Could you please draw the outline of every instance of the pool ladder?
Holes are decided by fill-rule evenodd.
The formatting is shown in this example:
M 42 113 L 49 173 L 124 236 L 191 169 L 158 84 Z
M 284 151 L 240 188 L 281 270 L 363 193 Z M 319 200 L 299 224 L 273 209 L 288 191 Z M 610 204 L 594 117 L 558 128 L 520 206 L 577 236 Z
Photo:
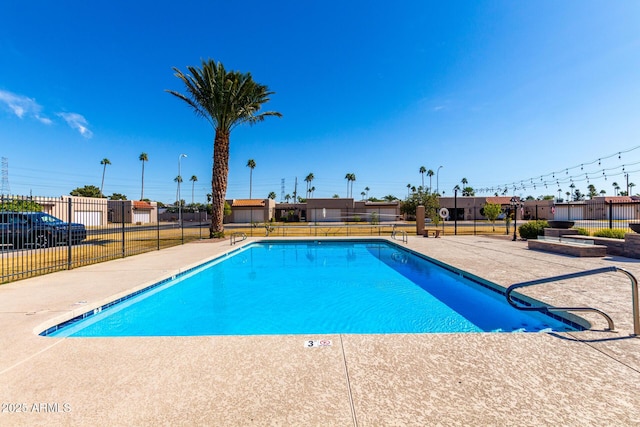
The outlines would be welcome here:
M 614 323 L 610 316 L 600 310 L 590 307 L 564 307 L 542 306 L 526 306 L 518 305 L 511 297 L 512 291 L 518 288 L 541 284 L 593 275 L 610 272 L 621 272 L 628 276 L 631 282 L 632 286 L 633 323 L 634 327 L 632 336 L 640 337 L 640 310 L 638 296 L 638 281 L 629 271 L 615 266 L 601 268 L 540 279 L 513 284 L 507 288 L 505 296 L 509 304 L 515 308 L 520 310 L 529 311 L 549 312 L 554 311 L 588 311 L 597 313 L 604 317 L 608 323 L 608 330 L 614 331 Z
M 401 240 L 404 244 L 408 243 L 408 234 L 403 230 L 397 230 L 395 225 L 393 225 L 393 229 L 391 235 L 392 239 L 397 240 Z M 398 234 L 402 235 L 401 236 L 400 239 L 398 239 Z
M 247 239 L 247 235 L 243 232 L 235 232 L 231 234 L 230 241 L 230 245 L 233 245 L 239 241 L 243 241 Z

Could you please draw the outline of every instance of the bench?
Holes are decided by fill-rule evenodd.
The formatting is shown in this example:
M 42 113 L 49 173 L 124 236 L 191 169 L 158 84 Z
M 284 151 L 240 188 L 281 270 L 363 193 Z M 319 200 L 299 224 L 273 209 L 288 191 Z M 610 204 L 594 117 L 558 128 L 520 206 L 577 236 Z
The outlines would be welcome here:
M 434 238 L 439 238 L 440 236 L 441 230 L 437 229 L 424 229 L 424 237 L 429 237 L 430 233 Z

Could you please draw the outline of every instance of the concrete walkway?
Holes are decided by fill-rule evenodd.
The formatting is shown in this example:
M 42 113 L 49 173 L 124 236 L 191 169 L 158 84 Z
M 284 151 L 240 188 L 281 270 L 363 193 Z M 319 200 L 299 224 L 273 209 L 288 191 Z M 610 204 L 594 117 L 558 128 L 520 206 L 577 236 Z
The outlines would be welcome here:
M 640 425 L 640 339 L 632 337 L 632 310 L 630 281 L 619 272 L 528 288 L 526 294 L 551 304 L 595 306 L 613 316 L 617 332 L 605 332 L 606 323 L 600 316 L 585 315 L 597 331 L 575 333 L 330 335 L 163 337 L 139 338 L 58 338 L 37 336 L 42 329 L 66 317 L 172 275 L 231 249 L 228 242 L 200 242 L 0 286 L 0 403 L 0 425 L 231 425 L 373 426 L 394 425 L 508 425 L 531 426 Z M 636 260 L 615 257 L 590 259 L 570 257 L 528 250 L 525 242 L 514 242 L 493 237 L 471 236 L 445 236 L 439 239 L 410 237 L 407 247 L 506 287 L 517 282 L 612 265 L 624 267 L 640 278 L 640 263 Z M 331 347 L 305 348 L 305 340 L 331 339 Z

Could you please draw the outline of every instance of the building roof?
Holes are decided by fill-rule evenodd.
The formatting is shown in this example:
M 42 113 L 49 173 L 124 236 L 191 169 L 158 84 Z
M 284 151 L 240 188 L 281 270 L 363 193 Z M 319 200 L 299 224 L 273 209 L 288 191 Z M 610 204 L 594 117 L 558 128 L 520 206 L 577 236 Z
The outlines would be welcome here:
M 625 203 L 637 201 L 632 198 L 633 197 L 625 196 L 605 196 L 604 198 L 605 202 L 610 203 Z
M 231 205 L 233 207 L 265 207 L 265 200 L 261 199 L 233 199 Z
M 486 203 L 505 205 L 509 205 L 511 201 L 511 197 L 507 196 L 493 196 L 491 197 L 486 197 Z M 516 198 L 519 200 L 519 197 Z
M 149 202 L 143 201 L 133 201 L 133 207 L 134 209 L 147 210 L 151 210 L 154 208 L 153 207 Z

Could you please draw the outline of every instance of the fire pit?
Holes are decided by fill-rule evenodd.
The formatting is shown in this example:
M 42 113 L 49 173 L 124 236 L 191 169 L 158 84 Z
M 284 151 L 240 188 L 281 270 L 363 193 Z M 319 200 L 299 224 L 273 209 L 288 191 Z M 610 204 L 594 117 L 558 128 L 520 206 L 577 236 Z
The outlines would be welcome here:
M 629 223 L 629 226 L 634 232 L 639 233 L 640 233 L 640 223 Z
M 549 227 L 552 228 L 564 229 L 568 229 L 574 226 L 574 221 L 573 221 L 572 221 L 550 220 L 552 221 L 548 221 Z

